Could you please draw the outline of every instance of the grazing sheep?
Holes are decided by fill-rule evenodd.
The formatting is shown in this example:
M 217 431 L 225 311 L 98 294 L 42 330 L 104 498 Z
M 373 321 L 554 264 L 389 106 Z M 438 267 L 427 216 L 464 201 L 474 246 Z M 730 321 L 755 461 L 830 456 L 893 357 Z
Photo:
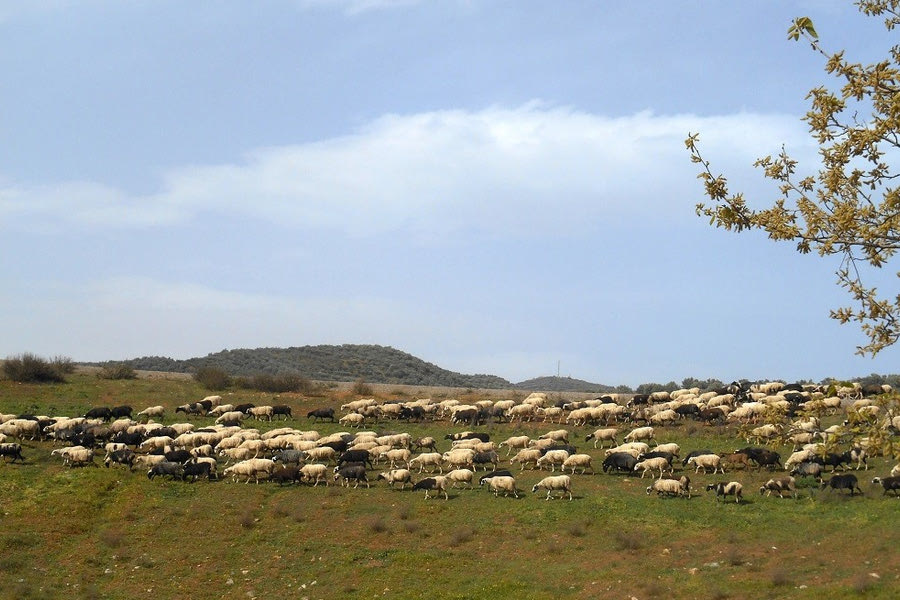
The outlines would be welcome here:
M 562 466 L 562 470 L 564 471 L 568 468 L 572 470 L 572 474 L 575 474 L 576 468 L 582 468 L 581 474 L 585 474 L 586 470 L 590 469 L 593 475 L 595 472 L 592 465 L 592 457 L 587 454 L 573 454 L 566 458 Z
M 520 463 L 521 467 L 520 470 L 524 470 L 525 466 L 530 464 L 537 468 L 537 462 L 541 457 L 541 453 L 540 449 L 528 448 L 521 450 L 514 456 L 510 459 L 510 463 Z
M 165 457 L 162 455 L 149 454 L 151 455 L 136 455 L 133 466 L 140 469 L 148 468 L 165 461 Z
M 546 465 L 551 465 L 551 472 L 555 472 L 555 467 L 558 465 L 562 466 L 567 458 L 569 457 L 569 453 L 565 450 L 549 450 L 536 461 L 537 467 L 542 468 Z
M 722 482 L 712 483 L 706 486 L 707 491 L 715 490 L 716 496 L 716 500 L 718 503 L 720 496 L 724 502 L 729 494 L 735 496 L 736 503 L 740 503 L 742 499 L 742 484 L 736 481 L 732 481 L 727 483 Z
M 215 419 L 215 424 L 230 423 L 239 423 L 245 419 L 247 415 L 243 412 L 238 410 L 227 412 L 222 414 L 222 415 Z
M 83 466 L 89 463 L 95 466 L 93 449 L 80 446 L 74 446 L 51 450 L 51 456 L 56 455 L 62 456 L 63 464 L 72 467 Z
M 762 486 L 759 489 L 760 495 L 764 494 L 767 496 L 776 491 L 781 499 L 783 496 L 784 492 L 790 492 L 793 498 L 797 498 L 797 490 L 794 477 L 789 476 L 785 477 L 782 477 L 770 479 Z
M 507 446 L 507 456 L 509 456 L 513 449 L 522 449 L 527 448 L 530 441 L 529 436 L 524 435 L 522 436 L 512 436 L 498 444 L 498 448 L 505 446 Z
M 618 471 L 633 472 L 635 466 L 637 462 L 637 458 L 630 453 L 622 452 L 616 452 L 605 457 L 602 465 L 602 469 L 604 473 L 611 471 Z
M 624 452 L 630 454 L 636 458 L 642 454 L 649 452 L 649 445 L 643 442 L 631 442 L 622 444 L 609 449 L 605 450 L 605 456 L 610 456 L 611 454 Z
M 824 470 L 824 466 L 816 462 L 809 461 L 807 462 L 803 462 L 797 465 L 790 472 L 790 476 L 801 477 L 809 476 L 814 477 L 817 481 L 821 481 Z
M 852 497 L 857 489 L 862 496 L 864 493 L 858 485 L 858 480 L 854 474 L 833 475 L 830 480 L 821 482 L 820 487 L 824 489 L 827 487 L 831 490 L 837 490 L 848 489 Z
M 260 476 L 263 475 L 267 478 L 274 470 L 275 466 L 275 462 L 270 459 L 251 458 L 237 463 L 230 467 L 226 468 L 223 472 L 224 477 L 231 476 L 234 483 L 241 477 L 245 477 L 245 484 L 250 482 L 251 477 L 258 485 Z
M 458 449 L 443 453 L 442 460 L 452 467 L 469 467 L 474 468 L 474 459 L 476 452 L 472 449 Z
M 872 484 L 881 484 L 883 488 L 883 495 L 886 495 L 888 491 L 892 491 L 896 497 L 900 491 L 900 477 L 893 476 L 882 478 L 876 477 L 872 479 Z
M 645 427 L 641 427 L 634 429 L 625 436 L 624 441 L 627 442 L 635 442 L 645 440 L 650 440 L 654 438 L 654 428 L 649 426 Z
M 600 447 L 602 448 L 606 440 L 611 441 L 611 448 L 618 444 L 616 437 L 618 434 L 618 429 L 614 428 L 601 428 L 586 436 L 585 441 L 586 442 L 594 438 L 594 449 L 598 448 L 597 443 L 600 442 Z
M 505 497 L 512 493 L 517 499 L 518 497 L 515 478 L 508 476 L 494 476 L 482 478 L 480 481 L 480 486 L 487 484 L 496 497 L 498 497 L 500 492 L 503 492 Z
M 381 453 L 379 457 L 388 460 L 390 463 L 390 468 L 392 469 L 399 464 L 408 465 L 408 461 L 412 458 L 412 454 L 410 450 L 405 448 L 393 448 L 385 452 Z
M 436 445 L 437 443 L 434 437 L 425 437 L 419 438 L 413 441 L 413 447 L 420 451 L 424 449 L 428 449 L 432 451 L 432 452 L 436 451 Z
M 164 461 L 154 465 L 148 470 L 147 477 L 151 480 L 158 476 L 168 477 L 174 480 L 175 479 L 183 480 L 184 476 L 184 465 L 167 461 Z
M 658 496 L 666 495 L 671 496 L 679 496 L 691 498 L 690 485 L 690 481 L 688 477 L 684 476 L 679 479 L 657 479 L 651 485 L 646 488 L 646 492 L 649 496 L 654 490 Z
M 550 500 L 553 492 L 557 490 L 561 492 L 560 498 L 567 493 L 570 501 L 573 497 L 571 491 L 571 478 L 567 475 L 561 475 L 559 476 L 549 476 L 544 478 L 532 487 L 532 494 L 541 489 L 546 489 L 547 493 L 546 500 Z
M 146 408 L 138 413 L 137 412 L 137 416 L 145 416 L 151 418 L 163 419 L 165 412 L 165 408 L 162 406 L 152 406 Z
M 670 453 L 673 457 L 678 458 L 680 451 L 680 446 L 676 443 L 664 443 L 662 444 L 657 444 L 653 449 L 654 452 L 665 452 Z
M 447 476 L 448 481 L 452 482 L 451 487 L 455 488 L 457 483 L 460 483 L 469 487 L 473 485 L 474 472 L 469 469 L 456 469 L 447 473 L 446 478 Z
M 441 492 L 445 495 L 445 500 L 449 500 L 449 496 L 447 492 L 447 476 L 438 475 L 423 479 L 413 485 L 412 491 L 424 489 L 425 491 L 425 499 L 429 499 L 429 491 L 433 490 L 437 490 L 438 496 Z
M 329 484 L 327 476 L 328 472 L 327 466 L 322 464 L 306 464 L 300 468 L 301 477 L 301 481 L 309 483 L 309 482 L 313 482 L 313 487 L 316 487 L 320 481 L 323 481 L 327 487 Z
M 359 427 L 364 424 L 365 418 L 362 414 L 354 412 L 346 415 L 340 418 L 339 421 L 340 424 L 352 427 Z
M 377 478 L 386 480 L 389 486 L 393 489 L 394 483 L 401 483 L 401 489 L 404 489 L 406 483 L 412 484 L 412 473 L 407 469 L 393 469 L 386 472 L 379 473 Z
M 555 441 L 560 441 L 568 444 L 568 431 L 564 429 L 559 430 L 550 431 L 540 436 L 539 435 L 539 439 L 549 439 Z
M 6 457 L 10 459 L 10 462 L 14 462 L 17 460 L 24 462 L 24 458 L 22 454 L 22 446 L 17 443 L 0 443 L 0 456 Z
M 643 478 L 646 474 L 658 469 L 660 473 L 659 478 L 661 479 L 663 475 L 666 471 L 672 473 L 672 468 L 670 462 L 664 457 L 651 457 L 636 463 L 633 470 L 642 472 L 641 478 Z
M 723 474 L 725 473 L 724 468 L 721 463 L 721 457 L 716 454 L 707 454 L 691 457 L 688 459 L 687 466 L 695 465 L 695 473 L 699 472 L 702 468 L 704 473 L 707 473 L 707 469 L 712 469 L 712 473 L 720 472 Z
M 409 460 L 408 463 L 409 468 L 419 467 L 419 473 L 422 473 L 426 465 L 432 467 L 437 467 L 440 473 L 443 473 L 442 468 L 442 454 L 435 452 L 430 453 L 423 453 Z

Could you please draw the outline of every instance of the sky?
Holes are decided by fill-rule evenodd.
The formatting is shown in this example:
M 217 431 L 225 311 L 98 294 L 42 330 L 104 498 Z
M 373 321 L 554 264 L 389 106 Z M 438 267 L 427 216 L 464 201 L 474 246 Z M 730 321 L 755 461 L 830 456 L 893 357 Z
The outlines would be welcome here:
M 751 164 L 785 147 L 811 173 L 817 150 L 802 121 L 810 88 L 835 84 L 807 44 L 787 41 L 786 30 L 795 16 L 811 16 L 824 46 L 863 63 L 883 58 L 895 41 L 877 19 L 862 17 L 847 0 L 728 2 L 669 0 L 638 3 L 512 0 L 270 0 L 266 2 L 145 0 L 0 0 L 0 357 L 30 352 L 88 362 L 157 355 L 185 359 L 227 349 L 348 343 L 389 345 L 454 372 L 494 374 L 515 382 L 555 373 L 609 385 L 677 381 L 687 378 L 817 380 L 899 372 L 900 350 L 889 348 L 873 359 L 854 354 L 866 340 L 857 328 L 829 319 L 829 310 L 850 303 L 835 281 L 836 259 L 797 254 L 792 244 L 715 229 L 694 213 L 703 191 L 683 141 L 699 131 L 703 155 L 758 207 L 778 194 Z M 887 268 L 883 284 L 896 287 L 895 272 Z

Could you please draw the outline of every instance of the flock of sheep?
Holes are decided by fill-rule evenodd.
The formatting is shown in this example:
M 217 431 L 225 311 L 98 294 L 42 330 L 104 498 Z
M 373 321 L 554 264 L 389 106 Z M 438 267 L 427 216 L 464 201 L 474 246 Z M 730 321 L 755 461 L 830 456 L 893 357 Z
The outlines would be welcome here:
M 195 481 L 199 478 L 258 483 L 265 480 L 283 484 L 371 486 L 370 472 L 378 470 L 375 480 L 449 499 L 449 489 L 482 486 L 495 495 L 520 497 L 516 476 L 527 469 L 551 471 L 531 488 L 533 493 L 546 492 L 547 501 L 554 497 L 573 499 L 573 478 L 595 473 L 593 454 L 575 448 L 574 427 L 597 427 L 583 438 L 602 453 L 602 471 L 652 478 L 646 494 L 691 498 L 691 476 L 724 474 L 735 469 L 768 468 L 774 475 L 759 488 L 760 494 L 797 497 L 797 478 L 814 477 L 821 487 L 863 493 L 853 472 L 833 473 L 838 469 L 868 469 L 867 456 L 880 454 L 900 430 L 900 417 L 894 416 L 888 389 L 877 390 L 879 398 L 865 397 L 862 388 L 839 389 L 840 395 L 827 396 L 824 391 L 775 383 L 752 386 L 733 384 L 726 389 L 705 393 L 688 389 L 641 396 L 609 395 L 581 402 L 554 401 L 547 394 L 535 393 L 522 400 L 483 401 L 467 405 L 457 400 L 397 402 L 356 401 L 341 405 L 338 419 L 333 408 L 319 408 L 306 414 L 307 421 L 328 420 L 358 431 L 327 434 L 286 426 L 260 431 L 248 423 L 293 418 L 290 406 L 232 405 L 215 395 L 177 408 L 187 418 L 167 425 L 165 407 L 149 406 L 132 417 L 131 406 L 98 407 L 79 417 L 0 414 L 0 456 L 7 462 L 26 462 L 21 442 L 45 440 L 62 445 L 49 453 L 71 467 L 91 465 L 101 456 L 104 465 L 146 470 L 147 477 Z M 749 443 L 792 446 L 793 452 L 783 463 L 776 450 L 751 446 L 727 454 L 699 448 L 684 455 L 678 444 L 661 440 L 668 426 L 689 420 L 701 424 L 732 424 Z M 439 420 L 454 426 L 466 425 L 469 431 L 448 434 L 439 442 L 450 446 L 444 453 L 437 450 L 439 439 L 408 434 L 360 429 L 367 424 L 385 425 Z M 555 427 L 537 436 L 515 435 L 498 442 L 476 428 L 487 423 L 525 423 Z M 718 499 L 742 502 L 744 485 L 738 481 L 710 481 L 704 488 Z M 900 489 L 900 464 L 887 476 L 874 478 L 871 482 L 896 495 Z M 216 417 L 213 425 L 199 426 L 191 416 Z M 821 421 L 830 417 L 839 423 L 824 428 Z

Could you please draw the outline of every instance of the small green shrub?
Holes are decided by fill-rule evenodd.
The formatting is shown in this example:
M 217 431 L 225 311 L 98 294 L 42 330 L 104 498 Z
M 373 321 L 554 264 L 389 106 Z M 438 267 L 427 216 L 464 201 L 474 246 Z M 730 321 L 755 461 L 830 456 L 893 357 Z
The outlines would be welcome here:
M 51 361 L 30 353 L 6 358 L 3 364 L 4 375 L 10 380 L 21 383 L 61 383 L 66 381 L 64 375 L 74 369 L 71 360 L 63 357 L 57 357 Z
M 231 385 L 231 378 L 226 371 L 217 367 L 200 367 L 194 374 L 194 379 L 210 391 L 223 391 Z
M 137 378 L 137 374 L 134 368 L 126 363 L 110 363 L 106 365 L 97 373 L 97 377 L 101 379 L 116 380 L 129 380 Z
M 359 378 L 354 384 L 352 388 L 352 393 L 361 396 L 370 396 L 374 395 L 374 390 L 371 385 L 367 384 L 363 378 Z

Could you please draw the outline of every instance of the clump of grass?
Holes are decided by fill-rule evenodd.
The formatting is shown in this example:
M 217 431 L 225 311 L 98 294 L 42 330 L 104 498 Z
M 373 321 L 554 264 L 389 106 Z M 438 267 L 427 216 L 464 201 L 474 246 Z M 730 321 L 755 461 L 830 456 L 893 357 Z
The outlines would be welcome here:
M 124 543 L 125 539 L 125 535 L 120 529 L 113 527 L 100 532 L 99 536 L 99 540 L 106 546 L 113 549 L 121 547 Z
M 126 363 L 108 363 L 97 373 L 97 377 L 101 379 L 116 380 L 128 380 L 137 378 L 137 374 L 134 368 L 130 365 Z
M 741 566 L 744 562 L 743 553 L 741 549 L 736 547 L 730 547 L 725 554 L 725 562 L 732 566 Z
M 250 510 L 245 510 L 241 515 L 239 519 L 240 526 L 246 529 L 251 529 L 255 527 L 258 521 L 254 513 Z
M 642 532 L 632 531 L 618 530 L 614 533 L 613 538 L 617 550 L 634 552 L 643 549 L 645 545 Z
M 864 575 L 860 574 L 853 582 L 851 587 L 856 594 L 862 595 L 872 590 L 875 585 L 875 580 L 869 575 Z
M 368 522 L 368 528 L 371 532 L 376 533 L 381 533 L 385 532 L 389 529 L 387 524 L 382 517 L 375 517 Z
M 415 521 L 403 521 L 403 529 L 408 533 L 413 533 L 417 531 L 420 527 L 419 523 Z
M 452 547 L 456 547 L 472 540 L 475 532 L 469 527 L 461 527 L 453 532 L 448 543 Z
M 397 514 L 398 518 L 404 521 L 409 519 L 411 515 L 412 511 L 411 507 L 408 505 L 403 505 L 399 510 Z
M 298 507 L 294 507 L 291 513 L 291 518 L 297 523 L 301 523 L 306 521 L 306 514 L 302 507 L 296 506 Z
M 773 586 L 777 587 L 781 587 L 789 585 L 793 582 L 788 572 L 783 569 L 779 567 L 774 569 L 770 574 L 770 581 Z
M 567 533 L 571 536 L 578 538 L 586 536 L 588 521 L 576 521 L 569 524 L 566 528 Z

